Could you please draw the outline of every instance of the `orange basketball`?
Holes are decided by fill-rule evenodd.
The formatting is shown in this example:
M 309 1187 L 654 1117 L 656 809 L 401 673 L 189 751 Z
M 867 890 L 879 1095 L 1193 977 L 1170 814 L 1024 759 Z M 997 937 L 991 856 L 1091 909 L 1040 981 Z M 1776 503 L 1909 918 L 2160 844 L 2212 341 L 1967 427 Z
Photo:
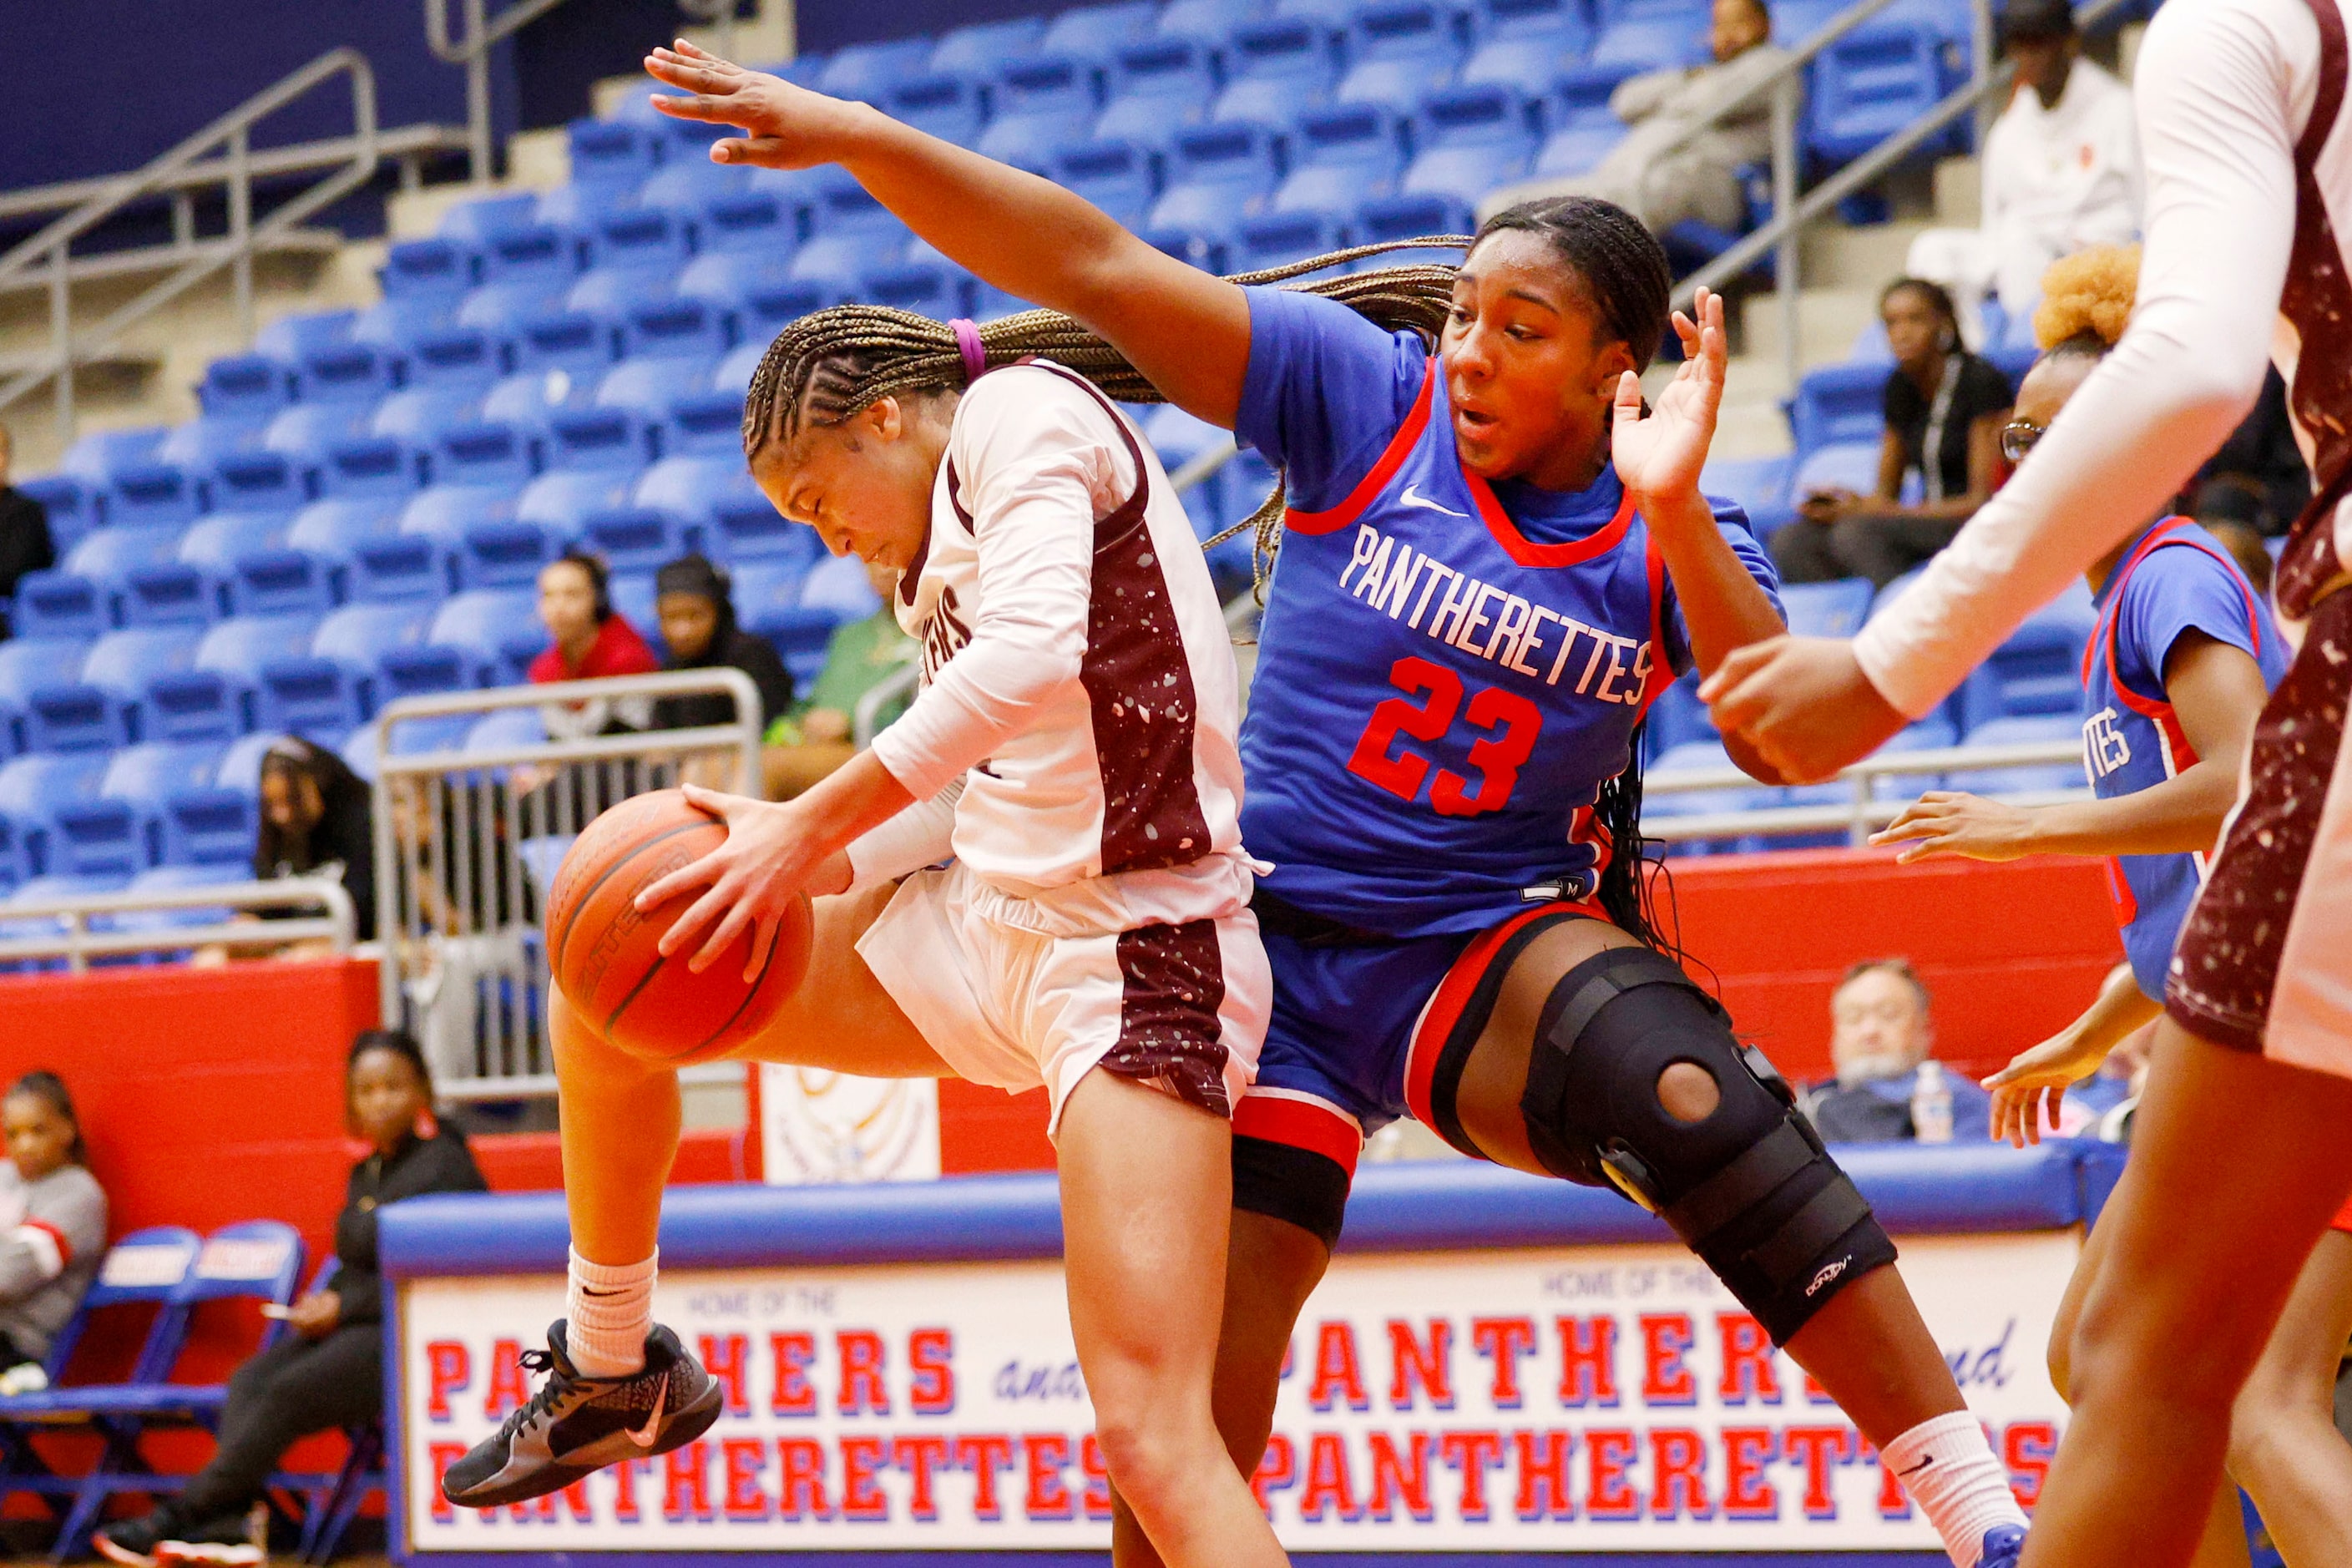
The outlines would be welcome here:
M 545 921 L 550 970 L 563 998 L 595 1030 L 633 1056 L 676 1066 L 713 1059 L 740 1046 L 767 1025 L 803 978 L 809 960 L 813 923 L 806 897 L 795 900 L 753 983 L 742 978 L 755 933 L 747 933 L 698 974 L 688 970 L 695 945 L 664 958 L 656 943 L 700 890 L 641 912 L 635 906 L 636 894 L 660 879 L 718 848 L 728 836 L 723 822 L 691 806 L 679 790 L 668 789 L 634 797 L 603 813 L 583 831 L 565 856 L 551 889 Z

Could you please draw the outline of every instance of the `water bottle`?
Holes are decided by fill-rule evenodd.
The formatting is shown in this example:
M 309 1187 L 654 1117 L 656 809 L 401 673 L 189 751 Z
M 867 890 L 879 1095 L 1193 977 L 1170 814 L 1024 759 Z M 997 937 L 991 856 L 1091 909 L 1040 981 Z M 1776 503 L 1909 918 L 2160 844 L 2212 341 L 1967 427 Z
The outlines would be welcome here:
M 1924 1144 L 1949 1143 L 1953 1136 L 1952 1098 L 1940 1063 L 1931 1058 L 1918 1067 L 1909 1108 L 1916 1141 Z

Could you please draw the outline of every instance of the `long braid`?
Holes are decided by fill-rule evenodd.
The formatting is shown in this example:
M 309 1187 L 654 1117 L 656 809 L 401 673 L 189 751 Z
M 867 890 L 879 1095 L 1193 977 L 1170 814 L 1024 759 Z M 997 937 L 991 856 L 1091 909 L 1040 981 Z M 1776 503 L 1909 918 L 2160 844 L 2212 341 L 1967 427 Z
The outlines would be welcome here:
M 965 385 L 972 373 L 955 326 L 892 308 L 851 304 L 819 310 L 785 327 L 764 353 L 748 390 L 741 440 L 748 460 L 808 426 L 838 425 L 885 396 L 950 390 Z M 1646 368 L 1669 331 L 1670 272 L 1663 250 L 1639 220 L 1612 204 L 1585 196 L 1522 203 L 1491 216 L 1474 237 L 1432 237 L 1355 247 L 1230 279 L 1245 287 L 1280 283 L 1379 254 L 1416 249 L 1465 250 L 1503 230 L 1533 234 L 1549 242 L 1590 294 L 1607 340 L 1626 342 L 1639 368 Z M 973 327 L 983 369 L 1040 356 L 1077 373 L 1116 401 L 1142 404 L 1166 399 L 1118 349 L 1065 313 L 1034 309 Z M 1657 921 L 1641 831 L 1641 737 L 1637 730 L 1630 763 L 1601 786 L 1592 815 L 1612 846 L 1596 896 L 1613 921 L 1655 948 L 1680 952 Z M 1293 287 L 1346 304 L 1383 329 L 1412 331 L 1434 353 L 1451 310 L 1456 267 L 1424 262 L 1311 279 Z M 1251 516 L 1216 538 L 1253 530 L 1260 600 L 1284 523 L 1285 478 L 1278 472 L 1274 489 Z

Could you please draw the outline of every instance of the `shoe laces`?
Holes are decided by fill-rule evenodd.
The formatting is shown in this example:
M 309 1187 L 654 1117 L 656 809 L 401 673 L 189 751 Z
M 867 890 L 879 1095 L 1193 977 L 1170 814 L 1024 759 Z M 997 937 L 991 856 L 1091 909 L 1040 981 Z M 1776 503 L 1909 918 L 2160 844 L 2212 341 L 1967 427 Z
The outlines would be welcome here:
M 551 1350 L 532 1349 L 521 1352 L 519 1363 L 528 1372 L 546 1374 L 546 1380 L 529 1401 L 509 1414 L 500 1427 L 500 1437 L 509 1439 L 528 1424 L 552 1411 L 556 1402 L 571 1391 L 575 1380 L 568 1374 Z

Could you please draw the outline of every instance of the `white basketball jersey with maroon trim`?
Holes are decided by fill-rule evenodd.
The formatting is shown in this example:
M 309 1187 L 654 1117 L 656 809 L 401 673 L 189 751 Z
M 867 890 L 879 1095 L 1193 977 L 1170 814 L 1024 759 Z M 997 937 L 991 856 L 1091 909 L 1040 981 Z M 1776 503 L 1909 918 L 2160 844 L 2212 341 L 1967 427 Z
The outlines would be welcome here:
M 876 740 L 877 758 L 920 799 L 962 785 L 952 807 L 952 853 L 1007 905 L 991 916 L 1056 935 L 1215 918 L 1245 905 L 1252 879 L 1240 848 L 1239 684 L 1227 626 L 1191 524 L 1155 457 L 1108 399 L 1066 369 L 1035 361 L 985 374 L 962 395 L 937 481 L 925 557 L 902 578 L 896 607 L 901 625 L 922 644 L 923 688 L 907 713 Z
M 2343 0 L 2305 0 L 2319 31 L 2317 77 L 2312 106 L 2295 150 L 2296 205 L 2294 235 L 2273 355 L 2289 386 L 2289 410 L 2315 487 L 2315 500 L 2298 518 L 2281 557 L 2274 589 L 2278 610 L 2291 625 L 2303 622 L 2318 598 L 2343 586 L 2352 554 L 2352 264 L 2348 264 L 2344 237 L 2352 232 L 2352 116 L 2344 112 L 2347 74 L 2347 29 Z

